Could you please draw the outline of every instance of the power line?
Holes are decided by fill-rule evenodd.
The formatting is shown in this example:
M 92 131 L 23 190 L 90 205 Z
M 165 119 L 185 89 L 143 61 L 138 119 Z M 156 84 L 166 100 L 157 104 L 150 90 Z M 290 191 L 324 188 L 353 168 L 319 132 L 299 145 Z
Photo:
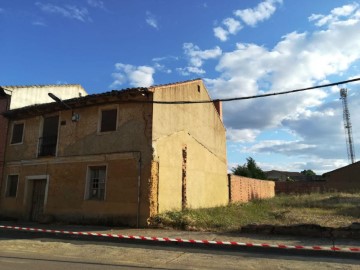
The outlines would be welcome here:
M 343 84 L 347 83 L 351 83 L 356 81 L 360 81 L 360 78 L 354 78 L 356 79 L 351 79 L 343 81 L 315 86 L 298 89 L 280 92 L 269 93 L 260 95 L 249 96 L 243 97 L 228 98 L 220 99 L 207 100 L 191 101 L 149 101 L 149 103 L 160 104 L 192 104 L 207 103 L 211 103 L 215 101 L 228 102 L 230 101 L 243 100 L 259 98 L 272 96 L 281 95 L 299 92 L 316 89 L 334 86 Z

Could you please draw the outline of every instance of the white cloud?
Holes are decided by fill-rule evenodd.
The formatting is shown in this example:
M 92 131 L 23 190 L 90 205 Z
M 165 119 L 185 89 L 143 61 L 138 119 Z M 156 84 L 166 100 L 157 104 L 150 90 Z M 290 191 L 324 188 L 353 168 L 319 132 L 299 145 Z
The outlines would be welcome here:
M 111 88 L 115 88 L 120 86 L 128 82 L 132 87 L 147 87 L 153 85 L 154 81 L 153 76 L 155 72 L 155 68 L 148 66 L 135 66 L 127 64 L 117 63 L 115 65 L 116 72 L 113 73 L 112 76 L 114 78 L 114 82 L 110 86 Z
M 201 74 L 205 74 L 205 70 L 201 68 L 205 60 L 218 58 L 222 53 L 222 50 L 217 45 L 215 48 L 206 50 L 200 50 L 200 48 L 192 43 L 184 43 L 183 45 L 184 53 L 188 60 L 189 64 L 189 66 L 184 68 L 178 68 L 177 70 L 183 75 L 189 75 L 190 73 Z
M 246 147 L 242 150 L 244 151 L 252 153 L 256 153 L 260 152 L 267 153 L 278 153 L 292 156 L 293 155 L 300 155 L 305 153 L 309 153 L 309 150 L 312 149 L 316 148 L 316 145 L 307 144 L 302 142 L 303 141 L 295 141 L 273 140 L 263 140 L 249 147 Z
M 260 133 L 260 131 L 259 130 L 249 129 L 240 129 L 242 130 L 236 129 L 228 128 L 226 132 L 227 140 L 235 142 L 253 142 Z
M 278 3 L 282 4 L 282 0 L 265 0 L 265 1 L 258 4 L 259 5 L 252 9 L 251 8 L 242 10 L 237 10 L 233 13 L 242 19 L 242 21 L 248 25 L 252 26 L 256 26 L 258 22 L 260 22 L 269 19 L 271 16 L 276 10 L 276 4 Z
M 242 28 L 242 26 L 240 22 L 232 18 L 227 18 L 222 21 L 223 27 L 216 27 L 213 29 L 214 33 L 214 35 L 222 41 L 226 41 L 228 39 L 228 35 L 232 34 L 233 35 L 237 34 Z
M 295 89 L 329 82 L 330 76 L 338 76 L 352 70 L 357 74 L 357 70 L 353 68 L 354 63 L 360 60 L 360 51 L 353 48 L 360 48 L 360 7 L 354 10 L 347 8 L 334 9 L 330 14 L 343 14 L 335 20 L 329 20 L 321 30 L 303 33 L 293 32 L 283 36 L 281 40 L 270 49 L 256 44 L 237 43 L 236 50 L 222 53 L 216 69 L 221 75 L 217 78 L 211 78 L 204 80 L 213 98 L 221 98 L 247 96 Z M 244 150 L 256 152 L 260 154 L 274 153 L 291 157 L 302 157 L 304 161 L 299 164 L 298 168 L 304 169 L 304 165 L 313 165 L 320 170 L 327 171 L 334 169 L 331 165 L 335 166 L 346 164 L 346 149 L 341 102 L 339 98 L 339 90 L 334 88 L 330 89 L 319 89 L 288 95 L 274 96 L 266 98 L 223 103 L 224 121 L 228 131 L 228 140 L 243 143 Z M 249 147 L 249 142 L 255 141 L 270 128 L 280 128 L 289 129 L 296 137 L 296 141 L 273 140 L 261 141 Z M 360 142 L 360 126 L 355 125 L 360 122 L 360 96 L 357 91 L 352 91 L 349 104 L 355 142 Z M 348 87 L 360 90 L 359 84 L 349 84 Z M 359 143 L 357 143 L 355 152 L 360 152 Z M 286 164 L 284 169 L 288 169 L 292 165 Z
M 188 76 L 193 73 L 199 75 L 205 74 L 206 73 L 205 70 L 197 67 L 193 67 L 189 66 L 191 67 L 179 68 L 176 69 L 180 75 L 181 74 L 183 76 Z
M 337 22 L 342 18 L 340 17 L 346 17 L 351 15 L 358 9 L 359 5 L 360 4 L 354 3 L 353 4 L 343 5 L 345 6 L 334 8 L 331 12 L 331 13 L 327 15 L 317 14 L 313 14 L 309 17 L 309 21 L 315 21 L 315 25 L 320 27 L 325 25 L 332 24 L 336 23 Z
M 89 21 L 91 21 L 88 10 L 86 8 L 69 5 L 63 6 L 58 6 L 50 3 L 46 3 L 36 2 L 35 5 L 41 9 L 44 12 L 51 14 L 58 14 L 63 16 L 64 17 L 77 20 L 84 22 Z
M 172 70 L 168 68 L 166 68 L 166 66 L 157 62 L 154 63 L 154 68 L 159 71 L 162 72 L 169 74 L 172 73 Z
M 286 171 L 299 172 L 306 169 L 312 169 L 316 174 L 321 175 L 326 172 L 348 165 L 344 160 L 340 159 L 328 159 L 314 158 L 306 159 L 301 159 L 295 162 L 287 162 L 272 164 L 274 163 L 264 162 L 266 163 L 259 162 L 258 164 L 264 171 L 275 170 Z
M 229 35 L 228 31 L 221 27 L 216 27 L 212 30 L 214 31 L 214 35 L 222 41 L 226 41 L 228 38 L 228 33 Z
M 260 22 L 270 18 L 270 17 L 276 10 L 276 4 L 278 3 L 282 4 L 282 0 L 266 0 L 263 2 L 259 3 L 257 7 L 250 9 L 238 10 L 234 11 L 234 15 L 238 17 L 246 24 L 252 26 L 256 26 L 258 22 Z M 227 41 L 230 35 L 236 35 L 244 26 L 237 20 L 230 17 L 223 20 L 220 26 L 213 27 L 213 31 L 215 36 L 222 41 Z
M 152 27 L 156 29 L 160 28 L 158 27 L 158 23 L 156 18 L 150 11 L 146 11 L 146 23 Z
M 171 56 L 157 57 L 153 58 L 152 61 L 157 62 L 172 60 L 178 61 L 176 60 L 180 59 L 176 56 L 169 55 Z
M 105 6 L 103 1 L 99 0 L 87 0 L 88 5 L 89 5 L 94 8 L 106 9 L 105 8 Z

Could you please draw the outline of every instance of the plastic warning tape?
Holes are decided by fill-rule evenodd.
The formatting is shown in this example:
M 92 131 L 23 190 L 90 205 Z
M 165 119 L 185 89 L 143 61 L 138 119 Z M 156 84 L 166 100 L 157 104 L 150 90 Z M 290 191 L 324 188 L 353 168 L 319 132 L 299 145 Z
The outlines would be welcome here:
M 57 230 L 34 228 L 11 226 L 0 225 L 0 229 L 9 229 L 22 231 L 35 232 L 58 234 L 76 235 L 87 236 L 103 237 L 125 239 L 142 240 L 158 242 L 165 242 L 188 243 L 194 244 L 213 245 L 233 246 L 252 247 L 275 248 L 286 249 L 328 251 L 333 251 L 360 252 L 360 247 L 339 247 L 333 246 L 329 247 L 323 246 L 312 246 L 294 245 L 274 244 L 260 243 L 262 244 L 231 241 L 207 240 L 181 239 L 182 238 L 155 237 L 143 236 L 138 236 L 118 234 L 111 234 L 92 232 L 81 232 L 62 230 Z

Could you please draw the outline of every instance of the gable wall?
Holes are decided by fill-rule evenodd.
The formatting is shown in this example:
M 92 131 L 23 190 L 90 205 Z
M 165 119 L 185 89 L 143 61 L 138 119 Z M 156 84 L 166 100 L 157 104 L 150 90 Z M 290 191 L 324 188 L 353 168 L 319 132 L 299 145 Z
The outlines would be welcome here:
M 154 104 L 153 115 L 153 159 L 159 163 L 158 206 L 158 211 L 162 212 L 186 207 L 195 208 L 208 207 L 227 204 L 228 200 L 226 152 L 226 144 L 225 129 L 218 113 L 212 103 L 203 104 Z M 206 100 L 210 99 L 206 89 L 201 80 L 177 84 L 154 89 L 154 100 L 161 101 Z

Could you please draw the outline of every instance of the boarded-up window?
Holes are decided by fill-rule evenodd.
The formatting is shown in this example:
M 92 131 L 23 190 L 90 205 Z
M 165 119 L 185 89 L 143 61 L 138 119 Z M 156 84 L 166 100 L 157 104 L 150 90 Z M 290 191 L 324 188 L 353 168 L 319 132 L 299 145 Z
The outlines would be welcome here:
M 101 113 L 101 123 L 100 132 L 114 131 L 116 130 L 117 118 L 117 109 L 111 109 L 109 110 L 102 110 Z
M 18 180 L 18 175 L 9 175 L 7 181 L 6 192 L 6 196 L 9 197 L 16 197 L 17 192 Z
M 22 143 L 23 139 L 24 123 L 17 123 L 13 125 L 13 129 L 12 133 L 11 144 L 13 144 Z
M 93 167 L 89 167 L 89 174 L 88 185 L 89 189 L 88 190 L 88 199 L 93 200 L 104 200 L 105 198 L 105 192 L 106 170 L 106 166 L 95 166 Z

